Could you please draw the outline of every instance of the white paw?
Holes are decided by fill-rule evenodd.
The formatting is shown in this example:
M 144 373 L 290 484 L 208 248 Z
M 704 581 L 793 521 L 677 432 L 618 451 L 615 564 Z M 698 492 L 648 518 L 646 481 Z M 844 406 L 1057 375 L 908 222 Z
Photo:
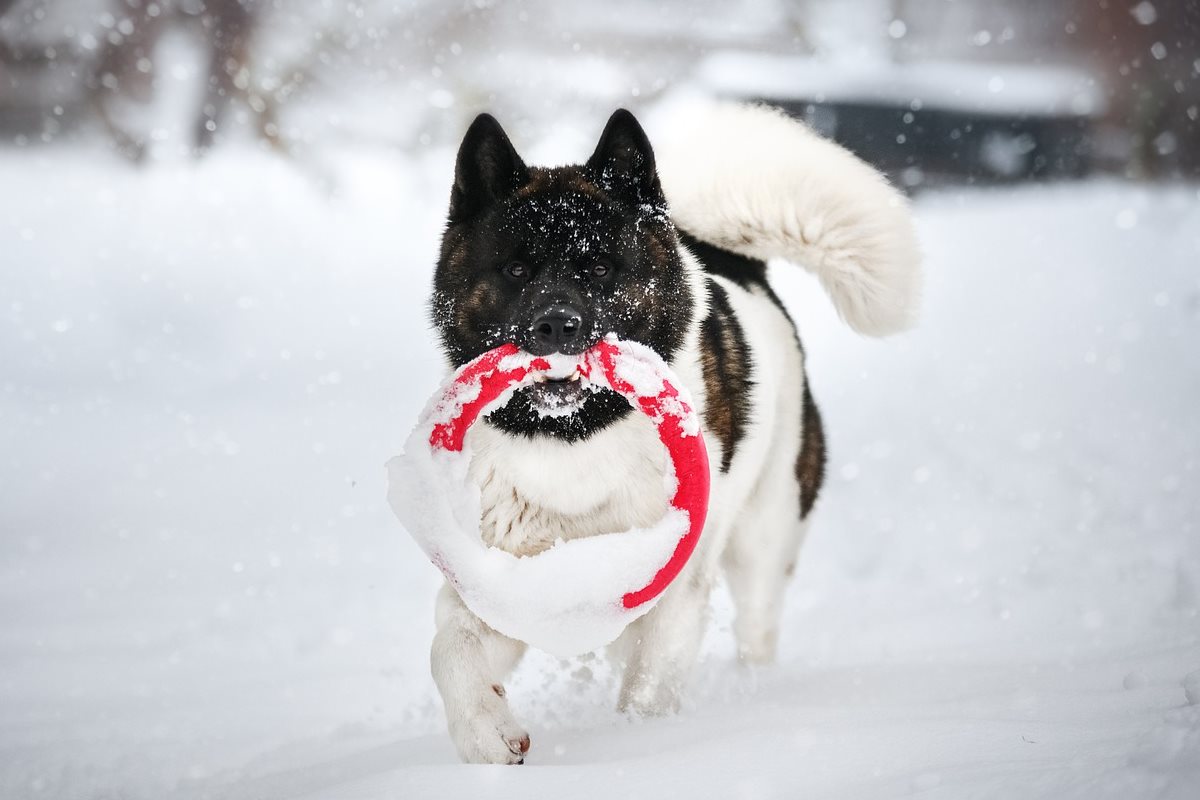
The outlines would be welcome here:
M 530 737 L 514 719 L 503 699 L 496 697 L 485 700 L 482 707 L 476 705 L 470 713 L 451 716 L 449 720 L 449 733 L 462 759 L 469 763 L 494 764 L 522 764 L 530 746 Z
M 775 662 L 778 642 L 778 629 L 753 628 L 749 630 L 741 629 L 737 630 L 739 660 L 744 664 L 755 665 L 766 665 Z
M 618 706 L 619 711 L 643 717 L 659 717 L 679 712 L 681 701 L 680 692 L 666 681 L 627 681 L 621 691 Z

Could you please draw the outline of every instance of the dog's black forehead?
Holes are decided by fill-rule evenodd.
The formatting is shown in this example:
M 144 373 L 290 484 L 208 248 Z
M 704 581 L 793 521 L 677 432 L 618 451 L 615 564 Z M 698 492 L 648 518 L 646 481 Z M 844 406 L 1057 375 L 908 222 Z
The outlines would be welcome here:
M 509 201 L 503 215 L 501 230 L 520 244 L 527 257 L 539 260 L 563 258 L 577 259 L 612 253 L 619 245 L 625 215 L 619 206 L 575 172 L 547 173 L 539 176 Z

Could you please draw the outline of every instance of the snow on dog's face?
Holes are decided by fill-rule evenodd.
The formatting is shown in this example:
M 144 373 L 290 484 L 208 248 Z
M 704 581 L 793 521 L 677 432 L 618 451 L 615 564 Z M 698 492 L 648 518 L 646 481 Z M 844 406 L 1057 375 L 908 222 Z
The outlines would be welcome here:
M 585 164 L 551 168 L 526 167 L 494 117 L 480 114 L 468 130 L 459 151 L 447 225 L 434 282 L 432 314 L 448 359 L 456 367 L 507 341 L 537 355 L 582 353 L 608 333 L 647 345 L 668 362 L 680 348 L 694 312 L 691 292 L 646 136 L 632 114 L 621 109 L 612 116 L 593 155 Z M 511 433 L 577 440 L 602 429 L 631 411 L 627 402 L 610 390 L 592 391 L 571 376 L 521 389 L 506 406 L 490 414 L 491 423 Z

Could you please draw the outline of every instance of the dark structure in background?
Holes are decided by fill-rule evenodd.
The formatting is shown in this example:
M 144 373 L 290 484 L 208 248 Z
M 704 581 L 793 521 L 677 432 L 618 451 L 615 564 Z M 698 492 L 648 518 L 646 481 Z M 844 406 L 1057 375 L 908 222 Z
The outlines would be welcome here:
M 870 103 L 845 101 L 824 103 L 783 100 L 776 103 L 888 173 L 896 184 L 912 189 L 932 181 L 964 178 L 969 182 L 998 182 L 1054 178 L 1077 178 L 1086 175 L 1092 167 L 1091 133 L 1094 121 L 1085 115 L 1065 112 L 1056 114 L 978 112 L 950 106 Z
M 521 85 L 489 68 L 497 50 L 535 58 L 547 73 L 580 63 L 579 41 L 587 58 L 608 60 L 653 85 L 631 97 L 627 89 L 612 96 L 614 103 L 636 105 L 691 77 L 721 95 L 776 102 L 879 166 L 909 189 L 946 181 L 991 182 L 1075 177 L 1098 172 L 1137 178 L 1200 177 L 1200 1 L 1167 0 L 779 0 L 760 24 L 737 33 L 721 30 L 720 18 L 744 20 L 750 11 L 700 1 L 675 7 L 621 0 L 604 16 L 573 8 L 569 19 L 553 0 L 469 3 L 285 0 L 0 0 L 0 142 L 51 142 L 72 131 L 100 127 L 122 153 L 136 160 L 146 151 L 147 135 L 126 112 L 149 99 L 160 76 L 161 41 L 168 32 L 186 30 L 204 44 L 204 87 L 188 125 L 196 154 L 218 144 L 231 120 L 276 149 L 292 153 L 298 139 L 335 133 L 306 122 L 286 126 L 319 100 L 339 115 L 348 98 L 371 92 L 376 111 L 403 104 L 403 119 L 380 120 L 377 130 L 340 132 L 409 148 L 437 141 L 466 122 L 457 116 L 466 106 L 496 104 L 520 113 L 570 112 L 592 88 L 565 79 L 535 99 Z M 843 42 L 872 43 L 875 59 L 856 64 L 836 46 L 822 46 L 816 29 L 827 24 L 833 9 Z M 283 58 L 270 45 L 290 36 L 292 47 Z M 633 17 L 658 13 L 659 24 L 640 26 Z M 440 85 L 445 105 L 424 102 Z M 708 17 L 707 25 L 690 25 L 690 16 Z
M 875 60 L 816 66 L 810 59 L 726 52 L 709 58 L 700 67 L 701 80 L 718 95 L 774 104 L 888 173 L 896 183 L 911 190 L 943 182 L 992 182 L 1081 177 L 1091 170 L 1093 136 L 1107 102 L 1092 73 L 1059 65 L 1035 66 L 964 62 L 944 58 L 908 63 Z
M 1200 177 L 1200 3 L 1121 0 L 1066 0 L 1060 3 L 1014 0 L 922 2 L 918 0 L 891 0 L 892 20 L 879 62 L 817 65 L 802 56 L 719 52 L 700 63 L 701 83 L 720 95 L 775 104 L 875 164 L 908 189 L 945 182 L 996 183 L 1025 180 L 1077 178 L 1096 171 L 1134 178 Z

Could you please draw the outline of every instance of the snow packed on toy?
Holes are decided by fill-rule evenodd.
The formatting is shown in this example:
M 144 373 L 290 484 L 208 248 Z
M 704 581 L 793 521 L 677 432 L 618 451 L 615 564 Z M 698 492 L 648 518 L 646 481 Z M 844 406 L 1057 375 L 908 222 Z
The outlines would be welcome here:
M 614 640 L 628 624 L 648 611 L 686 564 L 696 546 L 705 521 L 709 492 L 709 466 L 699 418 L 690 395 L 667 365 L 651 348 L 610 335 L 579 356 L 534 356 L 507 343 L 458 368 L 424 410 L 401 455 L 389 460 L 389 501 L 398 518 L 463 599 L 469 609 L 497 631 L 562 657 L 600 648 Z M 671 502 L 658 522 L 651 526 L 557 543 L 538 555 L 520 557 L 485 544 L 480 535 L 480 495 L 467 474 L 471 455 L 466 433 L 477 420 L 508 402 L 514 392 L 542 377 L 559 377 L 577 372 L 588 390 L 612 389 L 653 422 L 669 459 L 663 478 Z

